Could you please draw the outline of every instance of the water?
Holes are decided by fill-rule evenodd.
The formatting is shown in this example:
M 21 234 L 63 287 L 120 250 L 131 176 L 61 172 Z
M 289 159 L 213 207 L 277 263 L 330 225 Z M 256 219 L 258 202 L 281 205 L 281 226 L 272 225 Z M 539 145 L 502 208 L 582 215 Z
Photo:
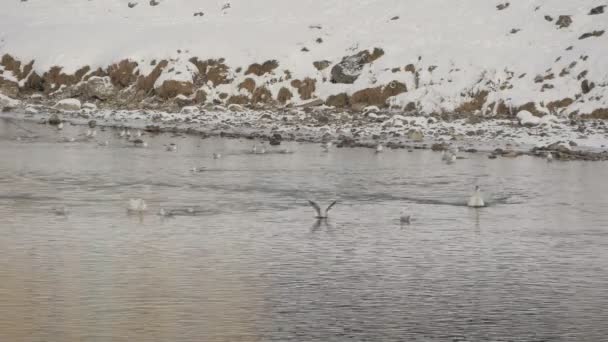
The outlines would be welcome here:
M 59 143 L 60 138 L 84 132 L 83 127 L 68 127 L 60 133 L 45 126 L 0 120 L 0 341 L 501 341 L 601 341 L 608 332 L 608 188 L 606 163 L 551 163 L 527 157 L 491 160 L 471 153 L 449 167 L 440 162 L 440 154 L 427 151 L 388 151 L 377 155 L 366 149 L 336 149 L 325 155 L 317 145 L 283 144 L 297 153 L 254 155 L 246 153 L 254 142 L 164 135 L 143 137 L 151 144 L 145 149 L 131 147 L 109 130 L 99 134 L 98 140 L 110 140 L 109 148 L 91 142 Z M 338 198 L 327 224 L 316 225 L 307 198 L 315 199 L 323 206 Z M 478 211 L 464 206 L 475 183 L 481 186 L 490 206 Z M 127 200 L 138 196 L 146 200 L 151 211 L 142 216 L 126 214 Z M 164 219 L 155 214 L 161 208 L 194 209 L 196 214 Z M 401 227 L 398 219 L 402 210 L 412 215 L 412 224 Z M 69 216 L 54 215 L 53 208 L 66 206 Z M 177 143 L 178 152 L 166 152 L 163 144 Z M 224 153 L 220 160 L 210 158 L 215 151 Z M 193 167 L 206 168 L 203 172 L 191 173 Z

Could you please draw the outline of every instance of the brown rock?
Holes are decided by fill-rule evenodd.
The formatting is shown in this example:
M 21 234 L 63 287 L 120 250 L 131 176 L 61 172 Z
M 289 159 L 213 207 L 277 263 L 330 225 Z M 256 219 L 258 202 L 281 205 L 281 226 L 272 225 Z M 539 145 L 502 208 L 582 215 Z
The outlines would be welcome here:
M 569 98 L 564 98 L 564 99 L 556 101 L 551 102 L 547 104 L 547 110 L 548 108 L 551 113 L 556 113 L 558 109 L 567 107 L 571 105 L 574 101 L 573 99 Z
M 388 85 L 379 87 L 362 89 L 354 93 L 351 97 L 350 101 L 352 105 L 360 104 L 368 106 L 371 105 L 375 105 L 381 107 L 385 107 L 387 106 L 386 102 L 389 97 L 394 96 L 407 91 L 406 85 L 397 81 L 393 81 Z
M 261 64 L 255 63 L 250 65 L 245 73 L 245 75 L 252 74 L 259 76 L 261 76 L 267 73 L 270 73 L 279 66 L 278 62 L 275 60 L 269 60 Z
M 291 82 L 291 86 L 297 89 L 301 99 L 304 100 L 308 100 L 312 98 L 312 94 L 313 94 L 316 88 L 316 79 L 306 78 L 302 81 L 298 80 L 294 80 Z
M 136 70 L 138 65 L 136 62 L 126 59 L 114 64 L 110 65 L 107 69 L 107 74 L 109 75 L 112 82 L 115 86 L 121 88 L 125 88 L 136 82 L 138 78 L 139 74 Z
M 338 108 L 344 108 L 349 106 L 350 105 L 350 101 L 349 96 L 345 93 L 339 93 L 341 94 L 332 95 L 327 98 L 325 102 L 326 106 L 332 106 Z
M 234 96 L 230 96 L 227 101 L 227 104 L 233 104 L 244 105 L 249 103 L 249 99 L 247 96 L 243 95 L 232 95 Z
M 277 97 L 277 101 L 282 104 L 284 104 L 290 100 L 293 96 L 293 94 L 286 87 L 282 87 L 279 91 Z
M 325 69 L 331 65 L 331 62 L 327 60 L 320 60 L 322 61 L 317 61 L 313 62 L 313 66 L 318 70 L 321 71 Z
M 266 87 L 262 86 L 257 88 L 256 88 L 253 94 L 252 101 L 252 103 L 270 103 L 273 101 L 272 94 Z
M 556 20 L 556 25 L 560 27 L 558 28 L 565 28 L 570 26 L 572 22 L 572 20 L 571 16 L 567 15 L 560 15 L 558 18 L 557 22 Z
M 182 95 L 189 96 L 193 94 L 193 84 L 190 82 L 185 82 L 173 80 L 165 80 L 161 86 L 155 89 L 156 94 L 161 98 L 166 99 L 173 98 L 178 95 Z
M 154 90 L 154 85 L 168 64 L 167 60 L 161 60 L 155 67 L 149 75 L 143 76 L 140 75 L 136 83 L 136 89 L 144 91 L 147 94 L 151 94 Z
M 256 82 L 251 78 L 247 78 L 237 86 L 239 90 L 244 89 L 246 89 L 249 93 L 253 94 L 254 91 L 256 87 Z
M 483 106 L 486 102 L 489 92 L 484 90 L 472 95 L 470 100 L 459 105 L 455 110 L 456 113 L 461 114 L 469 114 L 473 113 L 478 110 L 481 110 Z

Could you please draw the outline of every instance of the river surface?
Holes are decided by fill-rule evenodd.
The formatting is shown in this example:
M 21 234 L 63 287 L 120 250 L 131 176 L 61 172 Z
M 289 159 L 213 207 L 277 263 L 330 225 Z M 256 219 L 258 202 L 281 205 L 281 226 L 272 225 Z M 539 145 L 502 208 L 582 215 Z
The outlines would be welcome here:
M 427 151 L 388 150 L 378 155 L 367 149 L 336 149 L 324 154 L 318 145 L 286 143 L 279 147 L 294 150 L 294 154 L 250 154 L 253 141 L 162 135 L 143 137 L 150 146 L 136 149 L 110 129 L 99 133 L 96 140 L 110 142 L 108 147 L 77 137 L 87 129 L 69 125 L 62 131 L 31 123 L 0 120 L 0 341 L 211 341 L 606 341 L 608 325 L 608 163 L 552 162 L 530 157 L 491 160 L 482 154 L 466 154 L 453 165 L 442 164 L 439 153 Z M 489 207 L 477 210 L 465 206 L 474 185 L 480 184 Z M 328 222 L 316 222 L 309 198 L 324 206 L 337 199 Z M 142 215 L 127 215 L 128 198 L 144 198 L 150 210 Z M 156 214 L 162 207 L 182 214 L 164 218 Z M 411 225 L 401 225 L 399 218 L 402 211 L 412 215 Z M 178 144 L 177 152 L 165 151 L 168 143 Z M 56 208 L 67 207 L 68 215 L 57 215 Z M 63 137 L 75 137 L 77 142 L 63 143 Z M 222 159 L 212 159 L 212 152 L 222 152 Z

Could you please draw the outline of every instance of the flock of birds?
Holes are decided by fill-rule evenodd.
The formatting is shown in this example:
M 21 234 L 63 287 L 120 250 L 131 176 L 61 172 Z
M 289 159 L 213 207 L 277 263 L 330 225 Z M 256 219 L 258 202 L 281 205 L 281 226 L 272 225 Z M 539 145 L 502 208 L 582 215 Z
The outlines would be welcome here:
M 324 210 L 314 201 L 307 200 L 309 205 L 314 209 L 316 214 L 315 218 L 319 221 L 323 221 L 329 218 L 329 211 L 337 204 L 337 200 L 332 201 Z M 129 200 L 127 210 L 131 214 L 142 214 L 148 210 L 146 202 L 140 198 Z M 485 207 L 486 205 L 482 195 L 480 187 L 476 186 L 474 192 L 469 198 L 467 204 L 468 207 L 477 208 Z M 197 213 L 192 208 L 182 209 L 169 209 L 161 208 L 158 213 L 159 216 L 167 217 L 171 217 L 179 215 L 193 215 Z M 457 148 L 451 148 L 442 152 L 442 161 L 448 164 L 454 163 L 457 159 Z M 265 144 L 262 142 L 260 146 L 254 144 L 251 149 L 251 154 L 264 154 L 267 152 Z M 402 211 L 399 219 L 401 224 L 410 224 L 412 216 Z M 323 152 L 328 153 L 332 146 L 332 142 L 325 142 L 320 145 Z M 378 144 L 375 149 L 375 153 L 381 153 L 385 150 L 382 144 Z M 167 146 L 167 151 L 177 151 L 177 145 L 171 144 Z M 212 158 L 217 159 L 221 158 L 221 153 L 214 153 Z M 280 153 L 293 153 L 288 150 L 281 150 Z
M 147 147 L 148 143 L 142 139 L 143 133 L 139 130 L 132 131 L 123 127 L 118 133 L 119 138 L 125 139 L 136 147 Z M 132 198 L 128 200 L 127 211 L 130 214 L 142 214 L 148 210 L 147 202 L 140 198 Z M 336 205 L 337 200 L 332 201 L 324 210 L 314 201 L 308 199 L 308 204 L 315 210 L 316 214 L 315 218 L 319 221 L 327 220 L 329 211 Z M 195 215 L 196 211 L 192 208 L 180 209 L 171 209 L 161 208 L 157 214 L 164 217 L 171 217 L 181 215 Z M 477 208 L 485 207 L 485 203 L 479 186 L 476 186 L 474 191 L 467 203 L 468 207 Z M 447 164 L 453 164 L 457 159 L 457 148 L 453 147 L 442 152 L 441 160 Z M 263 141 L 260 145 L 254 144 L 249 152 L 252 154 L 263 154 L 267 153 L 267 149 Z M 85 141 L 93 139 L 97 136 L 97 131 L 93 128 L 89 128 L 86 132 L 79 135 Z M 410 224 L 412 216 L 402 211 L 399 219 L 402 224 Z M 64 207 L 52 209 L 56 215 L 67 216 L 70 212 Z M 332 142 L 328 141 L 321 144 L 322 152 L 329 153 L 332 146 Z M 177 152 L 177 145 L 173 143 L 165 145 L 166 151 L 173 152 Z M 383 152 L 384 148 L 382 144 L 377 144 L 374 153 L 378 154 Z M 64 142 L 75 142 L 77 138 L 71 137 L 63 137 Z M 281 150 L 273 151 L 273 153 L 294 153 L 286 148 Z M 222 154 L 218 152 L 214 152 L 212 158 L 217 159 L 222 158 Z M 110 142 L 106 141 L 97 142 L 101 146 L 108 146 Z M 553 158 L 551 153 L 548 153 L 547 160 L 552 162 Z M 56 129 L 63 130 L 63 123 L 59 123 Z M 199 169 L 195 168 L 191 171 L 199 171 Z

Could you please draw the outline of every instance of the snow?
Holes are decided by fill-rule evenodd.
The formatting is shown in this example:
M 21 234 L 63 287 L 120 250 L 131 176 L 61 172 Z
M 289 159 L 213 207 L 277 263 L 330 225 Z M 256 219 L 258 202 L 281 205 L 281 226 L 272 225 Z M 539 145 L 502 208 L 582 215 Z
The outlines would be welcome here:
M 126 0 L 84 1 L 80 0 L 46 1 L 5 1 L 0 12 L 0 55 L 8 53 L 25 62 L 35 59 L 34 70 L 41 73 L 58 64 L 69 74 L 88 64 L 92 70 L 128 58 L 138 62 L 140 73 L 152 71 L 151 60 L 167 59 L 170 63 L 155 84 L 157 88 L 166 80 L 191 81 L 196 69 L 189 59 L 225 58 L 225 63 L 234 69 L 274 59 L 280 63 L 274 74 L 254 78 L 257 84 L 265 84 L 274 96 L 290 81 L 271 83 L 268 79 L 282 75 L 283 70 L 289 70 L 295 80 L 310 76 L 317 80 L 317 96 L 322 97 L 343 92 L 350 94 L 360 89 L 382 85 L 394 80 L 406 83 L 409 92 L 390 99 L 390 104 L 401 108 L 414 101 L 425 114 L 450 111 L 480 91 L 489 91 L 491 100 L 519 106 L 531 101 L 548 103 L 580 94 L 580 81 L 576 76 L 586 70 L 597 88 L 568 107 L 568 112 L 590 113 L 595 109 L 608 107 L 607 89 L 608 85 L 608 34 L 583 40 L 577 38 L 584 33 L 608 28 L 608 14 L 588 16 L 589 9 L 605 4 L 605 0 L 547 0 L 513 1 L 505 10 L 496 10 L 497 1 L 477 0 L 459 1 L 445 0 L 406 1 L 400 0 L 352 1 L 299 0 L 230 1 L 230 8 L 223 9 L 224 0 L 183 0 L 161 1 L 156 7 L 143 0 L 131 9 Z M 333 84 L 322 79 L 329 79 L 331 67 L 319 72 L 311 65 L 314 61 L 329 60 L 334 64 L 362 50 L 380 47 L 386 54 L 374 62 L 363 66 L 354 84 Z M 573 22 L 569 27 L 561 29 L 545 19 L 546 14 L 556 19 L 559 15 L 571 15 Z M 246 76 L 241 73 L 221 92 L 238 93 L 236 87 Z M 402 69 L 412 63 L 419 73 L 418 78 Z M 535 77 L 555 75 L 541 84 L 534 81 Z M 10 80 L 17 80 L 6 70 L 0 77 Z M 292 103 L 303 103 L 295 93 Z M 543 84 L 549 84 L 554 87 L 542 89 Z M 391 68 L 401 68 L 395 74 Z M 513 29 L 520 29 L 514 34 L 509 33 Z M 192 15 L 202 11 L 204 16 Z M 567 75 L 559 76 L 564 69 Z
M 70 111 L 75 111 L 80 110 L 81 106 L 81 102 L 77 99 L 71 98 L 67 98 L 69 99 L 64 99 L 59 101 L 55 104 L 54 108 L 61 110 Z
M 526 126 L 535 126 L 540 124 L 541 123 L 541 119 L 540 118 L 533 115 L 533 114 L 526 110 L 519 111 L 516 117 L 519 120 L 521 125 Z
M 2 110 L 4 108 L 14 108 L 20 105 L 20 101 L 18 100 L 13 99 L 0 93 L 0 110 Z

